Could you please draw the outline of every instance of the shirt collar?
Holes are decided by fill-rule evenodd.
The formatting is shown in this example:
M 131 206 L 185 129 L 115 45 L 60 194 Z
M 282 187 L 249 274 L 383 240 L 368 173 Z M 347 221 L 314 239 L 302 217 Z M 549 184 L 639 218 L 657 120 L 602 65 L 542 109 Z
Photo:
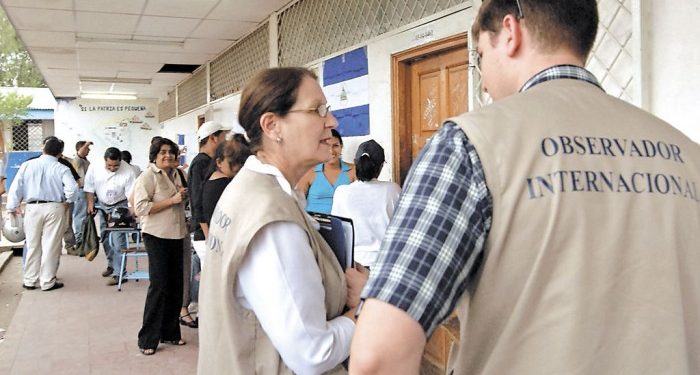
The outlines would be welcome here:
M 149 163 L 149 164 L 148 168 L 155 173 L 162 173 L 167 175 L 169 174 L 165 173 L 165 170 L 162 169 L 158 167 L 157 167 L 155 163 Z M 173 168 L 171 171 L 171 175 L 174 170 Z
M 282 189 L 288 194 L 294 196 L 291 185 L 289 183 L 278 168 L 270 164 L 266 164 L 261 161 L 255 155 L 251 155 L 253 156 L 248 157 L 243 167 L 249 169 L 252 171 L 259 173 L 275 176 Z
M 583 67 L 572 65 L 556 65 L 545 69 L 531 77 L 521 88 L 518 92 L 523 92 L 533 87 L 534 86 L 547 81 L 558 79 L 572 79 L 584 81 L 590 83 L 603 90 L 595 76 Z
M 305 205 L 305 199 L 302 193 L 292 187 L 287 179 L 283 175 L 279 169 L 273 165 L 264 163 L 254 155 L 248 157 L 243 167 L 257 173 L 265 174 L 274 176 L 284 192 L 293 197 L 298 204 L 303 209 Z

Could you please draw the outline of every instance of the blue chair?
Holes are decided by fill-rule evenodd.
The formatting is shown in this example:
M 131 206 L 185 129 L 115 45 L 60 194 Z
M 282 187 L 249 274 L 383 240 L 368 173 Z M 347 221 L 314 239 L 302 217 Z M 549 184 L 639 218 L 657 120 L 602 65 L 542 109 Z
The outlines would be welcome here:
M 141 230 L 138 228 L 107 228 L 106 230 L 111 246 L 115 246 L 113 238 L 117 234 L 125 234 L 127 238 L 127 247 L 119 249 L 122 258 L 121 267 L 119 272 L 118 291 L 121 291 L 121 287 L 124 279 L 129 280 L 149 280 L 149 271 L 139 270 L 139 258 L 148 256 L 141 238 Z M 125 273 L 128 258 L 133 258 L 135 269 L 131 272 Z

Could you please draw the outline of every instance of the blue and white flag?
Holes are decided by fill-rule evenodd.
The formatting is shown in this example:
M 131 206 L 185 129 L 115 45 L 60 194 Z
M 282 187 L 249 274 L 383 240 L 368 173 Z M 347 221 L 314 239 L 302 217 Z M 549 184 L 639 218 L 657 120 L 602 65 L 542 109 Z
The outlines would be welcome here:
M 365 46 L 325 61 L 323 65 L 323 89 L 333 114 L 338 120 L 338 131 L 343 136 L 360 136 L 369 134 L 369 93 L 368 64 Z

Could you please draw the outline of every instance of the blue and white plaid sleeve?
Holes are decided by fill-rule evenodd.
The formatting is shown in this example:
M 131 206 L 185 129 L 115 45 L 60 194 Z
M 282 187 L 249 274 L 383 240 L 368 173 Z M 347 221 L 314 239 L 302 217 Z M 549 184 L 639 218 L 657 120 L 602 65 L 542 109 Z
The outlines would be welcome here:
M 452 122 L 447 122 L 428 142 L 413 165 L 406 181 L 396 210 L 385 235 L 377 262 L 371 271 L 369 280 L 362 293 L 362 298 L 376 298 L 404 310 L 422 326 L 427 336 L 451 313 L 480 266 L 486 239 L 492 221 L 492 200 L 486 185 L 483 169 L 475 148 L 468 140 L 464 132 Z

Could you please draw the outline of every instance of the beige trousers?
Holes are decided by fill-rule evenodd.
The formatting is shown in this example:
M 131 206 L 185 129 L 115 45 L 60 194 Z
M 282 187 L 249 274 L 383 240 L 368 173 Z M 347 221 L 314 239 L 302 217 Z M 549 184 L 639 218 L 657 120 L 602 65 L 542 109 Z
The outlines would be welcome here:
M 25 240 L 27 248 L 24 270 L 23 285 L 36 286 L 37 280 L 42 290 L 50 289 L 56 282 L 56 273 L 58 269 L 61 252 L 62 238 L 67 223 L 65 214 L 66 206 L 62 203 L 42 203 L 38 204 L 26 204 L 24 219 Z

